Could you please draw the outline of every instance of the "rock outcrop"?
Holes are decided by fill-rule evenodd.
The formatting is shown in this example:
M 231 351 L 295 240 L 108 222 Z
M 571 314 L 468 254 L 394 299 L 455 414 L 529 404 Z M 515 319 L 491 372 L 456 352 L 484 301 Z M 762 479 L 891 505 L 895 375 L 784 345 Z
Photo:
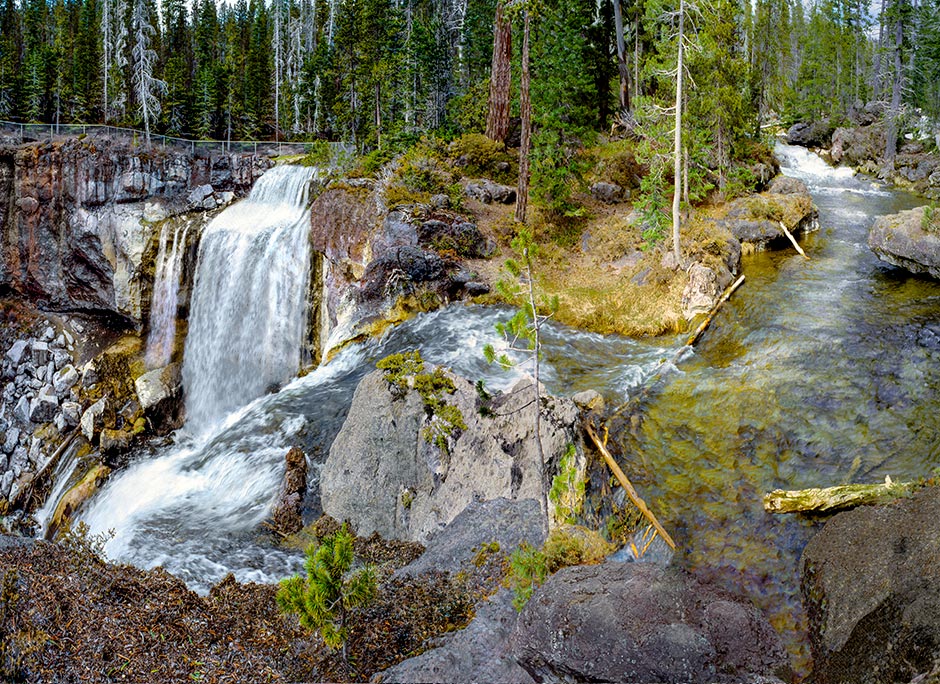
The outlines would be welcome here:
M 285 459 L 286 464 L 284 479 L 275 500 L 271 514 L 271 527 L 276 531 L 285 535 L 293 534 L 301 530 L 303 526 L 302 513 L 303 503 L 307 488 L 307 468 L 306 457 L 301 449 L 294 447 L 287 452 Z
M 694 682 L 789 681 L 789 661 L 776 632 L 757 610 L 694 580 L 681 570 L 650 563 L 623 563 L 608 561 L 599 565 L 570 567 L 560 570 L 536 591 L 521 612 L 510 643 L 512 657 L 537 681 Z
M 189 196 L 199 188 L 203 195 L 197 208 L 217 207 L 225 192 L 244 194 L 271 162 L 266 158 L 233 154 L 200 157 L 167 150 L 143 150 L 119 145 L 99 147 L 94 141 L 71 139 L 64 142 L 30 144 L 0 149 L 0 288 L 15 290 L 47 308 L 116 313 L 138 326 L 143 318 L 142 280 L 146 279 L 144 257 L 152 240 L 156 220 L 193 208 Z
M 318 352 L 324 354 L 350 340 L 372 333 L 388 322 L 397 322 L 412 312 L 431 310 L 449 301 L 486 292 L 488 288 L 460 266 L 463 259 L 486 258 L 495 253 L 496 245 L 482 235 L 476 225 L 453 213 L 443 211 L 421 220 L 405 210 L 387 211 L 383 205 L 380 190 L 372 180 L 352 179 L 333 184 L 321 193 L 311 207 L 311 247 L 318 254 L 322 288 L 314 294 L 318 309 L 315 319 L 320 326 L 313 336 L 320 340 Z
M 810 540 L 803 552 L 801 585 L 804 605 L 809 622 L 809 635 L 813 658 L 813 681 L 818 684 L 843 683 L 907 682 L 932 669 L 940 658 L 940 489 L 928 486 L 913 496 L 885 506 L 859 508 L 836 515 Z
M 321 498 L 324 513 L 342 521 L 348 519 L 362 537 L 377 532 L 385 537 L 422 542 L 449 523 L 474 500 L 540 498 L 539 466 L 532 432 L 535 408 L 531 380 L 523 379 L 515 388 L 494 398 L 487 417 L 480 414 L 481 399 L 470 382 L 452 375 L 455 391 L 444 400 L 460 410 L 467 429 L 455 430 L 446 437 L 446 449 L 427 442 L 424 431 L 437 418 L 430 416 L 417 390 L 410 389 L 401 396 L 392 391 L 382 372 L 373 372 L 363 378 L 356 390 L 348 416 L 334 442 L 321 473 Z M 552 473 L 569 444 L 575 445 L 582 470 L 584 459 L 578 424 L 579 410 L 570 400 L 541 395 L 541 437 L 548 470 Z
M 919 207 L 896 214 L 879 217 L 874 223 L 869 233 L 868 244 L 872 251 L 883 261 L 908 270 L 914 273 L 926 273 L 936 278 L 940 278 L 940 234 L 924 230 L 926 207 Z
M 734 200 L 724 219 L 718 221 L 742 244 L 746 251 L 756 251 L 775 248 L 792 248 L 780 225 L 781 221 L 794 236 L 818 229 L 817 211 L 804 184 L 796 179 L 778 177 L 771 184 L 767 192 Z

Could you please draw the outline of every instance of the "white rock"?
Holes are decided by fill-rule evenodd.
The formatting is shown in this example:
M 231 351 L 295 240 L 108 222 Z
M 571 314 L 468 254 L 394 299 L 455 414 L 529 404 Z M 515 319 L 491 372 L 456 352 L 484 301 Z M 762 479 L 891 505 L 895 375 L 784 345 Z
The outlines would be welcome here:
M 14 365 L 18 365 L 23 358 L 23 354 L 29 346 L 29 342 L 25 340 L 17 340 L 6 353 L 6 357 L 9 358 Z
M 37 367 L 42 366 L 48 363 L 50 356 L 49 346 L 46 341 L 37 341 L 32 344 L 31 355 L 32 363 Z
M 15 476 L 13 470 L 9 469 L 4 474 L 0 483 L 0 496 L 9 499 L 10 492 Z
M 91 441 L 95 432 L 95 428 L 100 425 L 100 418 L 104 411 L 106 406 L 106 399 L 102 398 L 90 406 L 82 415 L 80 421 L 82 431 L 87 440 Z
M 20 430 L 16 427 L 11 427 L 7 432 L 5 440 L 2 449 L 5 454 L 11 454 L 18 444 L 20 434 Z
M 13 414 L 16 419 L 25 424 L 29 422 L 30 408 L 29 400 L 26 395 L 21 396 L 14 409 Z
M 161 368 L 150 371 L 139 377 L 135 380 L 135 388 L 141 408 L 146 411 L 171 395 L 172 389 L 163 381 L 164 369 Z
M 79 376 L 78 371 L 71 365 L 65 365 L 61 370 L 54 374 L 53 379 L 53 383 L 56 395 L 60 398 L 64 398 L 71 388 L 78 382 Z
M 29 417 L 32 422 L 37 423 L 45 423 L 53 420 L 58 411 L 59 405 L 58 399 L 51 385 L 45 385 L 37 396 L 31 401 L 29 411 Z
M 80 404 L 73 401 L 66 401 L 61 404 L 62 414 L 68 426 L 77 426 L 80 422 L 82 413 Z

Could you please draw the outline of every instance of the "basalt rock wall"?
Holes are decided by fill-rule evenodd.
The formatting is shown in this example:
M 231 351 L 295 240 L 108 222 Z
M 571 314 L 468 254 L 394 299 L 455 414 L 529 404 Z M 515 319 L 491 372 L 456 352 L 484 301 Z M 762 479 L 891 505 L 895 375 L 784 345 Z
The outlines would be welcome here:
M 163 149 L 146 150 L 129 146 L 99 143 L 87 138 L 0 148 L 0 291 L 20 293 L 48 310 L 114 313 L 139 327 L 146 309 L 141 286 L 145 276 L 145 256 L 161 219 L 190 210 L 206 210 L 247 192 L 256 178 L 272 164 L 267 158 L 248 155 L 195 155 Z

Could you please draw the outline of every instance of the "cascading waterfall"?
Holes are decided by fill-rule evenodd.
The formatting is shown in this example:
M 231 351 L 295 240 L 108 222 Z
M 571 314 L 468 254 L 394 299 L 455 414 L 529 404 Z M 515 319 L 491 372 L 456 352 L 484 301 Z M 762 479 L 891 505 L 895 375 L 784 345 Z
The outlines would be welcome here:
M 308 187 L 315 170 L 311 168 L 279 165 L 260 177 L 246 200 L 225 210 L 210 223 L 201 239 L 183 367 L 183 380 L 186 399 L 187 430 L 195 434 L 204 432 L 237 409 L 296 375 L 300 363 L 309 272 L 309 213 L 307 209 Z
M 170 221 L 164 223 L 161 232 L 156 265 L 155 276 L 145 360 L 147 367 L 151 369 L 163 367 L 170 363 L 176 332 L 176 326 L 181 267 L 190 225 L 186 223 Z M 173 229 L 172 243 L 167 254 L 168 231 L 171 225 Z

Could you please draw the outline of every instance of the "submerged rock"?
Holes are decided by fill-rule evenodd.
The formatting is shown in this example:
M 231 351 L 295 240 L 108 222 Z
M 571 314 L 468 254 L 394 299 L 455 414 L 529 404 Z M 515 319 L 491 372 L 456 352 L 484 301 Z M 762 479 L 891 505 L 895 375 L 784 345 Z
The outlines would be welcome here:
M 801 590 L 809 624 L 809 636 L 813 659 L 813 681 L 818 684 L 896 682 L 908 682 L 921 673 L 930 671 L 940 658 L 940 489 L 928 486 L 909 499 L 902 499 L 890 505 L 860 508 L 836 515 L 809 541 L 802 555 Z
M 940 278 L 940 234 L 924 230 L 925 206 L 877 218 L 869 232 L 868 245 L 878 258 L 888 263 L 908 270 L 914 273 L 927 273 L 936 278 Z
M 270 526 L 276 531 L 285 535 L 296 533 L 303 528 L 302 510 L 307 488 L 307 462 L 303 451 L 296 447 L 289 449 L 285 457 L 286 467 L 284 478 L 272 509 Z

